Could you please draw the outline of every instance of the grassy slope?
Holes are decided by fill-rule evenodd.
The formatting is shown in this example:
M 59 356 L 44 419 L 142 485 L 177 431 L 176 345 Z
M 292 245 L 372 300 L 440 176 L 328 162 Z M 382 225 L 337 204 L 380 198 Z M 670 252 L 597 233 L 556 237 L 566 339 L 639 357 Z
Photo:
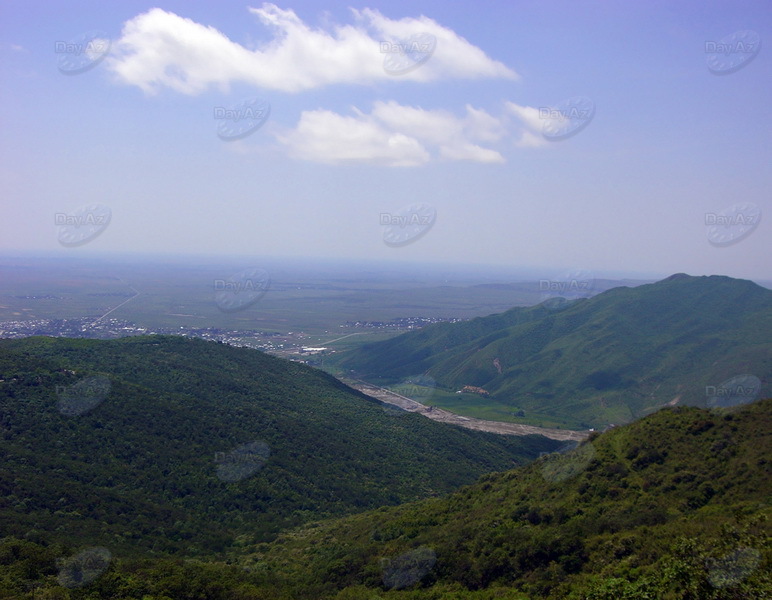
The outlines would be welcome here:
M 452 390 L 471 384 L 486 388 L 496 400 L 524 410 L 530 421 L 538 418 L 576 428 L 628 422 L 678 398 L 678 402 L 705 406 L 705 388 L 742 373 L 754 374 L 763 380 L 772 374 L 772 292 L 747 281 L 718 277 L 691 277 L 680 274 L 657 283 L 633 288 L 614 288 L 591 299 L 557 307 L 549 305 L 521 308 L 463 323 L 432 326 L 379 343 L 365 345 L 341 363 L 365 377 L 389 377 L 395 379 L 425 373 L 437 380 L 440 386 Z M 498 358 L 501 374 L 493 363 Z

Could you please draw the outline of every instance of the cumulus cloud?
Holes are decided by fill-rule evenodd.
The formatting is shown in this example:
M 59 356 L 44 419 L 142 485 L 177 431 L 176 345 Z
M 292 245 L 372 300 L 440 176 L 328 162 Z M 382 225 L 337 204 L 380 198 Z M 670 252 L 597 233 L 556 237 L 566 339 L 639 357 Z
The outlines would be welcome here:
M 295 129 L 278 136 L 279 141 L 286 146 L 292 157 L 333 164 L 348 163 L 362 163 L 389 166 L 419 166 L 437 158 L 455 161 L 459 160 L 488 163 L 503 163 L 505 158 L 497 151 L 479 144 L 496 141 L 506 134 L 501 121 L 481 110 L 466 105 L 466 114 L 461 118 L 446 110 L 429 110 L 390 102 L 375 102 L 372 111 L 368 114 L 356 109 L 353 115 L 346 116 L 326 110 L 304 111 Z
M 520 147 L 539 147 L 548 145 L 549 143 L 542 135 L 544 121 L 539 115 L 539 109 L 527 106 L 522 106 L 512 102 L 506 102 L 505 105 L 508 112 L 516 118 L 519 126 L 519 132 L 515 134 L 517 137 L 515 144 Z
M 125 22 L 120 39 L 115 42 L 108 64 L 119 81 L 139 87 L 148 94 L 166 87 L 185 94 L 198 94 L 213 86 L 225 89 L 232 83 L 243 82 L 271 90 L 297 92 L 337 83 L 362 84 L 397 78 L 385 70 L 381 42 L 400 43 L 414 35 L 427 33 L 436 38 L 436 49 L 426 63 L 399 76 L 402 80 L 425 81 L 458 78 L 518 78 L 517 74 L 505 65 L 488 57 L 484 52 L 451 30 L 426 17 L 392 20 L 371 9 L 353 10 L 354 24 L 327 24 L 324 29 L 310 27 L 291 10 L 284 10 L 271 3 L 264 3 L 261 8 L 249 8 L 249 12 L 272 32 L 273 38 L 258 48 L 251 49 L 233 41 L 216 29 L 158 8 L 152 9 Z
M 279 136 L 279 140 L 286 145 L 293 157 L 312 161 L 337 164 L 344 163 L 361 163 L 378 164 L 386 166 L 414 166 L 426 163 L 430 160 L 430 155 L 417 139 L 408 135 L 390 130 L 370 117 L 359 112 L 354 116 L 345 116 L 326 110 L 304 111 L 296 128 L 287 134 Z

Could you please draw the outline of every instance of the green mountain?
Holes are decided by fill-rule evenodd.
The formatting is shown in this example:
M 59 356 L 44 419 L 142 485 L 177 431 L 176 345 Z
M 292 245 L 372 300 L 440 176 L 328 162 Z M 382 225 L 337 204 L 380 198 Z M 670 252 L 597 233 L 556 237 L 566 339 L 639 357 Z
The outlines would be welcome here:
M 679 274 L 653 284 L 614 288 L 589 299 L 570 301 L 553 300 L 536 306 L 514 308 L 506 312 L 459 323 L 433 325 L 380 342 L 364 345 L 342 358 L 340 365 L 366 380 L 388 383 L 419 375 L 430 376 L 444 391 L 455 391 L 471 385 L 485 389 L 491 400 L 470 396 L 472 403 L 493 402 L 511 407 L 513 413 L 528 416 L 531 423 L 557 423 L 575 430 L 629 422 L 666 405 L 708 406 L 717 392 L 720 397 L 724 383 L 744 374 L 756 382 L 755 393 L 762 397 L 771 393 L 767 383 L 772 373 L 772 292 L 749 281 L 720 276 L 696 277 Z
M 267 550 L 255 556 L 254 568 L 269 577 L 282 573 L 273 584 L 303 591 L 310 597 L 366 597 L 364 590 L 420 590 L 410 598 L 481 597 L 519 598 L 515 590 L 530 598 L 571 599 L 712 598 L 768 598 L 772 590 L 770 523 L 772 489 L 772 399 L 728 411 L 680 407 L 666 409 L 634 423 L 607 431 L 569 452 L 550 454 L 523 468 L 484 476 L 475 484 L 445 497 L 370 512 L 305 528 L 280 538 Z M 359 590 L 360 596 L 335 595 L 343 588 Z M 460 594 L 466 591 L 479 591 L 481 596 Z
M 42 338 L 0 341 L 0 535 L 39 541 L 86 544 L 119 552 L 211 554 L 236 546 L 272 539 L 279 531 L 308 521 L 443 494 L 475 480 L 480 474 L 528 462 L 559 444 L 540 436 L 521 438 L 485 434 L 439 424 L 419 416 L 388 409 L 322 372 L 253 350 L 183 337 L 147 336 L 108 341 Z
M 231 565 L 170 559 L 134 560 L 111 556 L 105 548 L 83 548 L 8 538 L 0 542 L 0 598 L 97 598 L 159 600 L 183 599 L 234 600 L 304 599 L 371 600 L 509 599 L 524 600 L 759 600 L 772 597 L 772 552 L 770 524 L 772 489 L 772 399 L 729 409 L 667 408 L 633 423 L 597 435 L 573 450 L 548 454 L 524 467 L 484 476 L 476 483 L 448 495 L 307 525 L 282 535 L 272 543 L 243 548 Z

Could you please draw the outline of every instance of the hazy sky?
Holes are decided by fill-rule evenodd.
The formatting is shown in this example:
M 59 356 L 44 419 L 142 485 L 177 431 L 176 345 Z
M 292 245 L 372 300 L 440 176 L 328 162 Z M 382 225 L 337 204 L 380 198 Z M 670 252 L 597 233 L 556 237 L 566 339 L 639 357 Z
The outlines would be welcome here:
M 716 274 L 769 280 L 772 251 L 772 5 L 767 1 L 519 1 L 233 2 L 186 1 L 55 2 L 0 0 L 0 182 L 5 216 L 0 222 L 0 253 L 24 250 L 87 255 L 126 251 L 360 258 L 500 264 L 614 272 Z

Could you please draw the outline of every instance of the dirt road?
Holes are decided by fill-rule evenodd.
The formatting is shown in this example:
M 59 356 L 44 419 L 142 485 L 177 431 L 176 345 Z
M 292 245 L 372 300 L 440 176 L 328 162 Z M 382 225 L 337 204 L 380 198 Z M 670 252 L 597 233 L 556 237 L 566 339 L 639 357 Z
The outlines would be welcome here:
M 553 429 L 513 423 L 490 421 L 469 417 L 464 417 L 436 407 L 428 407 L 411 399 L 391 391 L 360 380 L 340 379 L 346 384 L 365 394 L 385 403 L 396 406 L 406 411 L 419 413 L 435 421 L 451 424 L 475 430 L 507 435 L 540 435 L 560 441 L 580 441 L 585 439 L 589 436 L 588 432 L 558 429 Z

